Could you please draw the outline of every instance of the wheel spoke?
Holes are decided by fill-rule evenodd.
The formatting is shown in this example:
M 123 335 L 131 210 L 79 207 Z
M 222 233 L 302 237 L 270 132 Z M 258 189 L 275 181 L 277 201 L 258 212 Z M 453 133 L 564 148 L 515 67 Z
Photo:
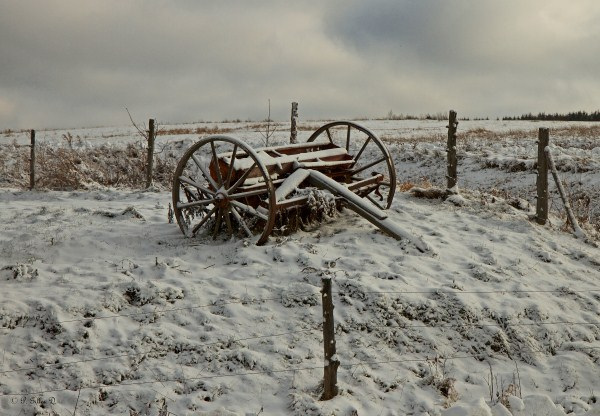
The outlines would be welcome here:
M 197 158 L 194 154 L 191 157 L 206 179 L 215 190 L 218 190 L 219 187 L 217 185 L 214 181 L 209 172 L 207 172 L 205 168 Z
M 354 161 L 357 162 L 360 157 L 367 146 L 371 139 L 371 136 L 369 136 L 363 145 L 358 153 L 354 158 Z
M 236 207 L 249 213 L 263 220 L 267 221 L 268 217 L 250 206 L 234 200 L 229 202 Z
M 227 189 L 228 193 L 236 192 L 234 191 L 240 186 L 241 186 L 247 178 L 251 171 L 257 166 L 257 162 L 255 160 L 254 162 L 250 168 L 244 172 L 244 173 L 234 184 L 231 188 Z
M 213 240 L 215 240 L 218 234 L 218 233 L 222 220 L 223 211 L 222 208 L 219 208 L 217 212 L 215 227 L 213 231 Z
M 197 233 L 201 226 L 205 224 L 208 220 L 215 212 L 217 209 L 216 205 L 215 207 L 213 207 L 199 223 L 195 225 L 193 229 L 192 230 L 192 236 L 195 236 L 196 232 Z
M 224 217 L 228 232 L 229 237 L 233 236 L 233 230 L 231 222 L 231 219 L 229 215 L 229 211 L 228 210 L 224 210 L 223 217 Z
M 375 184 L 366 175 L 370 172 L 374 175 L 376 170 L 383 176 L 378 179 L 387 181 L 378 183 L 382 186 L 373 189 L 371 185 L 363 189 L 360 184 L 353 188 L 362 195 L 373 192 L 372 198 L 382 198 L 384 204 L 379 203 L 376 205 L 387 210 L 391 204 L 396 188 L 396 179 L 393 161 L 384 143 L 373 133 L 367 129 L 353 122 L 340 121 L 326 124 L 317 129 L 309 138 L 308 142 L 318 141 L 325 143 L 327 138 L 335 140 L 338 147 L 345 148 L 352 159 L 347 179 L 353 183 L 367 181 L 365 184 Z M 361 162 L 362 155 L 367 155 L 366 160 Z M 379 159 L 372 162 L 375 158 Z M 374 143 L 375 147 L 370 143 Z
M 228 188 L 231 180 L 233 171 L 234 163 L 236 156 L 238 146 L 239 145 L 235 144 L 232 153 L 230 165 L 229 165 L 227 177 L 224 186 L 226 188 Z
M 185 203 L 179 202 L 176 206 L 180 209 L 187 208 L 197 206 L 203 206 L 215 202 L 214 198 L 206 200 L 199 200 Z
M 233 206 L 231 206 L 231 212 L 236 220 L 241 226 L 244 230 L 246 233 L 248 237 L 252 237 L 252 233 L 237 210 L 237 208 Z
M 181 186 L 181 190 L 182 189 L 184 194 L 188 201 L 189 202 L 194 201 L 198 201 L 199 199 L 197 195 L 197 191 L 196 189 L 191 187 L 192 186 Z M 177 201 L 180 202 L 182 201 Z
M 215 169 L 217 176 L 219 187 L 223 185 L 223 179 L 221 173 L 215 146 L 214 144 L 214 140 L 210 141 L 212 154 L 213 159 L 212 162 L 215 163 Z
M 257 245 L 264 244 L 272 230 L 275 219 L 275 190 L 267 169 L 254 150 L 238 139 L 225 136 L 211 136 L 200 140 L 188 149 L 178 164 L 174 176 L 175 180 L 172 192 L 175 215 L 180 228 L 187 237 L 197 237 L 218 239 L 225 237 L 226 232 L 230 237 L 241 235 L 245 238 L 259 234 Z M 335 131 L 330 131 L 331 136 L 335 136 Z
M 269 190 L 266 189 L 259 189 L 251 191 L 243 192 L 236 194 L 231 194 L 228 196 L 232 199 L 239 199 L 247 197 L 259 195 L 264 194 Z
M 382 205 L 370 195 L 367 195 L 366 198 L 378 207 L 383 210 L 387 209 Z
M 215 194 L 214 192 L 206 188 L 197 182 L 189 178 L 183 177 L 185 176 L 180 176 L 179 179 L 180 181 L 190 185 L 194 187 L 207 194 L 214 196 Z
M 346 151 L 349 152 L 350 143 L 351 127 L 349 123 L 347 130 L 346 145 Z
M 378 164 L 387 160 L 386 157 L 382 157 L 382 158 L 372 162 L 355 170 L 351 171 L 353 176 L 357 174 Z

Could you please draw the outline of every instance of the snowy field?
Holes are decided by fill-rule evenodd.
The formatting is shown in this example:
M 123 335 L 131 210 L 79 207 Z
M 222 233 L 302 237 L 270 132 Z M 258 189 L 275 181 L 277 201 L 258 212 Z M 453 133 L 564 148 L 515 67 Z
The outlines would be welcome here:
M 357 121 L 376 132 L 386 143 L 395 162 L 400 187 L 388 214 L 399 227 L 428 243 L 432 251 L 422 254 L 410 242 L 394 240 L 348 209 L 323 222 L 257 247 L 252 239 L 210 240 L 184 238 L 176 224 L 168 224 L 169 186 L 160 181 L 148 192 L 106 185 L 83 178 L 78 189 L 27 191 L 26 157 L 28 132 L 3 132 L 0 136 L 0 302 L 0 415 L 396 415 L 463 416 L 600 415 L 600 249 L 571 235 L 553 185 L 550 222 L 540 227 L 533 220 L 537 127 L 550 127 L 551 149 L 589 240 L 598 240 L 600 181 L 600 128 L 594 124 L 482 121 L 459 122 L 459 188 L 462 200 L 417 199 L 409 187 L 445 186 L 445 121 Z M 217 131 L 243 139 L 255 147 L 264 146 L 263 123 L 239 122 L 165 126 L 157 140 L 158 158 L 177 160 L 202 131 Z M 99 147 L 116 148 L 140 141 L 132 127 L 37 131 L 41 145 L 79 149 L 90 154 Z M 339 395 L 330 401 L 320 401 L 323 366 L 321 278 L 333 278 Z M 269 144 L 287 143 L 290 126 L 281 122 Z M 299 142 L 324 122 L 300 122 Z

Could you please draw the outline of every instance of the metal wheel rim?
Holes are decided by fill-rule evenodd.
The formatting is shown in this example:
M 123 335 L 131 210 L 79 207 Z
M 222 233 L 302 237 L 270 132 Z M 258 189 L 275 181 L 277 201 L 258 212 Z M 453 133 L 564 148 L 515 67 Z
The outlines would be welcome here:
M 346 149 L 348 150 L 351 139 L 351 129 L 357 130 L 367 135 L 367 140 L 372 140 L 379 149 L 387 167 L 389 179 L 389 191 L 386 202 L 383 206 L 376 204 L 383 209 L 388 209 L 392 203 L 396 188 L 396 172 L 392 157 L 387 148 L 380 138 L 367 128 L 356 123 L 348 121 L 334 121 L 322 126 L 313 133 L 306 142 L 312 142 L 314 141 L 325 132 L 328 139 L 332 144 L 333 142 L 330 132 L 329 132 L 331 128 L 341 126 L 347 126 L 349 132 L 346 144 Z
M 181 204 L 190 204 L 182 199 L 182 190 L 185 195 L 183 182 L 181 178 L 190 161 L 197 162 L 193 160 L 195 154 L 207 145 L 209 147 L 204 150 L 211 151 L 214 159 L 216 143 L 221 142 L 229 143 L 237 150 L 238 154 L 245 153 L 251 158 L 254 163 L 248 170 L 253 170 L 254 167 L 258 168 L 266 189 L 268 205 L 268 209 L 263 209 L 265 218 L 261 218 L 266 221 L 256 244 L 261 245 L 267 241 L 275 222 L 276 209 L 275 192 L 273 184 L 268 171 L 255 151 L 243 141 L 233 137 L 220 135 L 213 135 L 202 138 L 188 149 L 179 162 L 173 176 L 172 196 L 173 210 L 178 224 L 183 234 L 191 237 L 190 228 L 184 218 L 184 210 L 191 207 L 181 207 Z M 220 208 L 216 208 L 212 213 L 205 215 L 209 219 L 214 213 L 216 222 L 215 231 L 217 235 L 221 225 L 218 221 L 226 221 L 227 229 L 231 230 L 231 218 L 238 222 L 238 226 L 243 229 L 242 223 L 239 223 L 239 209 L 231 203 Z M 212 180 L 218 189 L 201 188 L 216 194 L 224 187 L 227 178 L 219 177 L 209 179 L 205 176 L 211 172 L 201 171 L 200 175 L 208 184 Z M 233 157 L 228 169 L 230 170 L 233 163 Z M 207 208 L 209 204 L 201 204 Z M 186 181 L 186 186 L 192 186 Z M 210 211 L 218 205 L 213 205 Z M 201 224 L 195 234 L 200 230 Z M 247 226 L 244 231 L 248 232 Z M 202 169 L 198 165 L 198 170 Z M 236 185 L 231 183 L 227 185 Z

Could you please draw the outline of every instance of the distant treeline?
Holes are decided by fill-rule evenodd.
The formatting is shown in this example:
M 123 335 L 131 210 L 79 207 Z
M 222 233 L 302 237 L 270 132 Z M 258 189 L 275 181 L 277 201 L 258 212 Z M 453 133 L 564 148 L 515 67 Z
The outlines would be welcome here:
M 377 119 L 384 120 L 436 120 L 440 121 L 444 120 L 448 120 L 448 113 L 444 112 L 429 113 L 418 115 L 405 114 L 401 113 L 397 114 L 390 110 L 386 116 L 382 118 Z
M 581 111 L 571 112 L 564 114 L 555 113 L 553 114 L 541 112 L 536 115 L 531 113 L 525 114 L 515 117 L 503 117 L 503 120 L 543 120 L 566 121 L 600 121 L 600 111 L 598 110 L 591 113 L 585 111 Z

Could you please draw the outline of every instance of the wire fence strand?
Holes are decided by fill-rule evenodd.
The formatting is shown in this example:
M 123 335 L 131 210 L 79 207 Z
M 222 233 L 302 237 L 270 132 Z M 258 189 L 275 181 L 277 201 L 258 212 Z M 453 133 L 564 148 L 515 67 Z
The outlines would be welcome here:
M 187 311 L 191 310 L 235 304 L 248 304 L 279 300 L 283 299 L 285 295 L 308 296 L 318 296 L 319 292 L 284 292 L 278 296 L 265 298 L 241 299 L 198 305 L 193 305 L 186 307 L 170 308 L 150 311 L 138 312 L 133 312 L 103 316 L 94 316 L 70 319 L 52 322 L 54 324 L 63 324 L 77 322 L 90 321 L 149 315 L 155 315 L 173 312 Z M 483 291 L 443 290 L 433 288 L 428 290 L 408 291 L 370 291 L 358 292 L 362 294 L 450 294 L 454 295 L 469 294 L 512 294 L 535 293 L 581 293 L 600 292 L 600 288 L 590 288 L 582 290 L 574 290 L 563 288 L 547 290 L 490 290 Z M 13 330 L 17 328 L 29 328 L 20 324 L 13 327 L 0 326 L 0 330 Z M 331 293 L 342 296 L 350 296 L 352 292 L 334 291 Z M 39 321 L 39 317 L 27 319 L 26 323 Z
M 285 295 L 307 296 L 309 295 L 314 296 L 319 294 L 315 292 L 283 292 L 280 296 L 267 298 L 245 299 L 241 299 L 197 305 L 193 305 L 186 307 L 182 307 L 162 309 L 156 309 L 151 311 L 137 312 L 132 312 L 102 316 L 92 316 L 51 322 L 55 325 L 78 322 L 86 322 L 100 320 L 149 315 L 156 315 L 173 312 L 179 312 L 212 307 L 216 307 L 234 304 L 251 304 L 284 299 Z M 35 325 L 29 327 L 21 325 L 16 325 L 13 327 L 0 327 L 1 330 L 13 330 L 19 328 L 33 328 Z M 29 318 L 25 320 L 25 324 L 32 322 L 36 323 L 40 321 L 39 316 L 35 318 Z
M 361 291 L 360 294 L 450 294 L 454 295 L 469 294 L 518 294 L 541 293 L 560 293 L 564 294 L 575 293 L 581 293 L 600 292 L 600 288 L 592 288 L 581 290 L 573 290 L 566 288 L 543 290 L 442 290 L 433 288 L 428 290 L 388 291 Z M 332 293 L 335 294 L 346 296 L 350 294 L 349 292 L 335 291 Z
M 84 359 L 59 363 L 40 364 L 36 366 L 0 371 L 0 374 L 5 374 L 42 369 L 57 367 L 65 367 L 83 363 L 94 362 L 108 360 L 113 360 L 117 358 L 135 358 L 150 354 L 168 353 L 173 350 L 165 348 L 153 349 L 137 353 L 128 353 Z M 245 341 L 270 338 L 312 332 L 319 330 L 321 328 L 311 328 L 313 329 L 299 330 L 274 334 L 240 338 L 210 342 L 192 346 L 189 350 L 226 343 L 235 343 Z
M 295 372 L 323 369 L 323 365 L 274 370 L 256 371 L 222 374 L 212 374 L 195 377 L 157 378 L 152 380 L 138 381 L 116 384 L 93 384 L 72 389 L 50 389 L 24 393 L 0 393 L 0 397 L 5 396 L 27 396 L 68 391 L 75 393 L 83 389 L 93 389 L 135 386 L 171 382 L 182 382 L 231 377 L 238 377 Z M 265 298 L 251 299 L 238 299 L 227 301 L 142 312 L 135 312 L 96 317 L 88 317 L 58 321 L 53 324 L 59 324 L 134 316 L 159 314 L 242 303 L 246 304 L 259 303 L 283 299 L 287 295 L 316 296 L 317 292 L 284 292 L 278 296 Z M 600 326 L 600 322 L 551 321 L 553 322 L 495 323 L 475 323 L 428 325 L 424 324 L 406 325 L 377 325 L 373 326 L 366 323 L 352 323 L 356 325 L 363 325 L 372 328 L 403 329 L 437 327 L 442 328 L 458 328 L 467 326 L 484 327 L 499 327 L 503 328 L 514 327 L 557 325 L 579 325 Z M 581 293 L 600 292 L 600 289 L 590 288 L 583 290 L 573 290 L 566 288 L 562 288 L 550 290 L 483 290 L 464 291 L 456 290 L 441 290 L 433 288 L 428 290 L 408 291 L 368 291 L 360 293 L 367 294 L 449 294 L 455 295 L 470 294 L 562 293 Z M 58 367 L 64 367 L 84 363 L 122 358 L 133 358 L 151 354 L 168 353 L 170 349 L 162 348 L 149 350 L 137 353 L 129 353 L 98 357 L 60 363 L 43 364 L 33 367 L 29 367 L 0 371 L 0 374 L 6 374 Z M 341 368 L 351 368 L 363 365 L 399 364 L 413 362 L 429 362 L 433 359 L 450 360 L 497 358 L 497 354 L 483 353 L 444 356 L 437 353 L 433 358 L 407 358 L 395 360 L 371 361 L 362 361 L 354 363 L 341 364 Z M 286 336 L 317 331 L 322 328 L 316 327 L 307 329 L 264 335 L 237 338 L 217 341 L 190 346 L 189 350 L 226 343 L 231 343 Z M 571 349 L 553 350 L 553 353 L 578 351 L 585 350 L 589 351 L 600 350 L 600 347 L 590 346 L 578 346 Z M 522 347 L 518 350 L 534 353 L 546 353 L 547 350 Z M 334 293 L 341 296 L 350 296 L 349 292 L 339 291 Z M 506 354 L 510 357 L 510 353 L 506 350 Z M 3 327 L 2 329 L 14 329 Z
M 184 382 L 223 378 L 252 376 L 268 374 L 276 374 L 306 371 L 322 370 L 324 366 L 312 366 L 308 367 L 299 367 L 286 369 L 244 372 L 239 373 L 217 374 L 204 375 L 196 377 L 188 377 L 166 378 L 134 382 L 115 384 L 95 384 L 84 386 L 80 386 L 74 389 L 62 388 L 64 389 L 52 389 L 23 393 L 0 393 L 0 397 L 21 396 L 28 396 L 69 391 L 73 393 L 86 389 L 115 388 L 123 388 L 134 386 L 174 382 L 182 383 Z M 376 361 L 362 361 L 354 363 L 344 364 L 340 364 L 340 367 L 349 369 L 354 367 L 368 365 L 396 364 L 420 362 L 443 361 L 447 361 L 469 359 L 476 359 L 479 361 L 485 358 L 498 358 L 491 354 L 481 353 L 470 354 L 450 356 L 446 357 L 442 355 L 438 354 L 431 357 Z M 581 349 L 592 350 L 600 350 L 600 347 L 581 347 Z M 546 352 L 543 350 L 529 349 L 524 348 L 530 352 Z M 576 350 L 557 350 L 555 352 L 573 352 Z
M 443 324 L 439 325 L 437 324 L 429 325 L 425 324 L 405 325 L 372 325 L 368 323 L 363 323 L 353 322 L 353 330 L 356 326 L 363 327 L 374 328 L 397 329 L 431 328 L 453 328 L 476 327 L 498 327 L 502 328 L 513 327 L 543 326 L 550 325 L 572 325 L 595 326 L 600 326 L 600 322 L 581 322 L 559 321 L 554 322 L 543 322 L 521 323 L 508 323 L 504 324 L 496 323 L 478 323 L 466 322 L 462 324 Z M 343 324 L 338 323 L 338 326 Z

